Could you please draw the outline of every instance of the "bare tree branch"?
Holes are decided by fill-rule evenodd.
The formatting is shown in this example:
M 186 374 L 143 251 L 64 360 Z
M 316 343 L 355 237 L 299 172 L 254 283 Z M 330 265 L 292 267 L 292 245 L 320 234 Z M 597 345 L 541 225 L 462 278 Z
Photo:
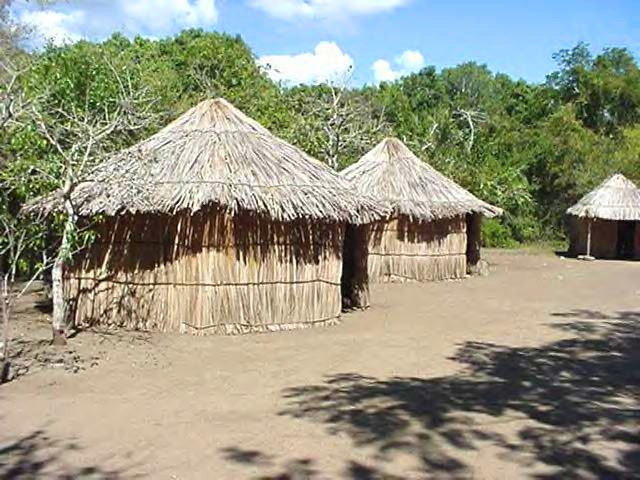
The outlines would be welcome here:
M 467 122 L 469 129 L 469 138 L 467 144 L 467 152 L 471 152 L 474 143 L 475 135 L 475 127 L 474 122 L 479 123 L 485 123 L 488 119 L 487 115 L 482 112 L 475 111 L 462 109 L 458 109 L 453 112 L 454 117 L 463 118 Z M 463 81 L 463 88 L 465 84 Z
M 319 95 L 311 95 L 306 98 L 303 107 L 304 118 L 316 125 L 321 134 L 320 145 L 321 156 L 332 168 L 337 169 L 341 160 L 349 150 L 359 152 L 371 147 L 373 142 L 378 140 L 381 133 L 389 127 L 384 119 L 384 110 L 378 114 L 374 113 L 369 104 L 351 94 L 349 88 L 352 73 L 348 72 L 344 77 L 319 87 Z

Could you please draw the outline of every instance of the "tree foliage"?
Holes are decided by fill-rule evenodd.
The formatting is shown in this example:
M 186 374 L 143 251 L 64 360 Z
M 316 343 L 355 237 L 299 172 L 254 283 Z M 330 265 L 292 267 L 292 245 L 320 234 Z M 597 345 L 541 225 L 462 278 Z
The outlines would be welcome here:
M 69 128 L 81 112 L 96 118 L 118 111 L 139 112 L 135 105 L 122 105 L 122 89 L 144 90 L 153 101 L 139 113 L 148 117 L 138 128 L 115 128 L 100 146 L 99 158 L 130 145 L 151 134 L 204 98 L 223 96 L 277 134 L 338 169 L 352 163 L 385 136 L 396 135 L 421 157 L 485 200 L 505 208 L 503 219 L 486 224 L 485 241 L 491 245 L 508 245 L 540 239 L 563 237 L 563 210 L 612 172 L 619 171 L 636 181 L 640 180 L 640 72 L 636 59 L 624 48 L 610 48 L 596 55 L 583 43 L 554 55 L 558 65 L 543 84 L 532 84 L 490 71 L 486 66 L 471 62 L 438 71 L 433 66 L 380 86 L 318 85 L 288 88 L 271 81 L 257 64 L 253 53 L 240 37 L 188 29 L 174 37 L 158 40 L 139 38 L 130 39 L 118 34 L 100 43 L 82 41 L 62 47 L 50 46 L 31 54 L 21 51 L 15 38 L 18 32 L 0 7 L 4 31 L 0 39 L 12 47 L 11 55 L 23 62 L 11 87 L 5 70 L 0 77 L 0 95 L 20 94 L 29 112 L 37 103 L 43 124 L 55 134 L 65 152 L 82 143 L 77 131 Z M 61 151 L 50 142 L 32 115 L 18 115 L 0 129 L 0 217 L 15 220 L 23 203 L 62 185 Z

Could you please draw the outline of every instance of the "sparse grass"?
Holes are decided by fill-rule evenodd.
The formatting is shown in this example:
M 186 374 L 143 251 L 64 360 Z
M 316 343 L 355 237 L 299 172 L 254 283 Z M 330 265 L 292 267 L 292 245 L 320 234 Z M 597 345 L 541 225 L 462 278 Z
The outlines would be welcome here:
M 483 250 L 496 251 L 506 251 L 514 253 L 520 253 L 534 255 L 549 254 L 553 254 L 556 252 L 566 252 L 568 247 L 567 242 L 562 240 L 543 240 L 535 242 L 516 244 L 512 247 L 499 247 L 483 248 Z
M 526 244 L 522 244 L 517 248 L 525 251 L 529 253 L 545 253 L 564 252 L 567 250 L 568 246 L 567 242 L 563 240 L 545 240 Z

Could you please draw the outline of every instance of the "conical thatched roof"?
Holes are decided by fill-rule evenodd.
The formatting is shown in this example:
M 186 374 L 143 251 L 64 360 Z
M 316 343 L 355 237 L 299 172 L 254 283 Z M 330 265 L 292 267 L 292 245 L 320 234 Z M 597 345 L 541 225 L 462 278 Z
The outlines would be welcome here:
M 223 99 L 204 101 L 191 109 L 154 135 L 142 142 L 119 153 L 93 170 L 73 192 L 72 201 L 79 215 L 84 216 L 100 213 L 111 215 L 127 213 L 172 213 L 183 210 L 196 211 L 210 204 L 217 204 L 235 212 L 241 210 L 258 212 L 283 221 L 306 218 L 334 221 L 368 222 L 386 212 L 378 204 L 356 195 L 346 181 L 329 167 L 274 135 Z M 60 207 L 60 196 L 55 194 L 36 202 L 35 208 L 53 210 Z
M 362 193 L 387 202 L 396 214 L 403 214 L 419 220 L 430 220 L 436 218 L 446 218 L 469 213 L 479 213 L 491 217 L 502 214 L 502 210 L 482 201 L 417 157 L 397 138 L 386 138 L 357 162 L 340 173 Z
M 633 182 L 629 180 L 621 174 L 614 174 L 604 181 L 598 187 L 587 194 L 574 205 L 567 210 L 568 214 L 580 217 L 598 218 L 607 220 L 640 221 L 640 191 Z

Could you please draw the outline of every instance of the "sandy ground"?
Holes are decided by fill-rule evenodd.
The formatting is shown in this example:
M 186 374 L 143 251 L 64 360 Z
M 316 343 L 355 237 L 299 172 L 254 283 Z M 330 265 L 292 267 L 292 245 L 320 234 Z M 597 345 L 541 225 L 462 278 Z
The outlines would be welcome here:
M 640 478 L 640 262 L 582 262 L 546 254 L 496 252 L 488 252 L 492 276 L 455 282 L 374 286 L 371 310 L 346 314 L 340 326 L 283 333 L 237 337 L 197 337 L 134 333 L 82 333 L 71 340 L 67 354 L 79 368 L 37 368 L 0 388 L 0 478 L 226 478 L 475 478 L 480 479 L 563 478 Z M 23 309 L 14 329 L 19 340 L 46 338 L 45 314 L 29 314 Z

